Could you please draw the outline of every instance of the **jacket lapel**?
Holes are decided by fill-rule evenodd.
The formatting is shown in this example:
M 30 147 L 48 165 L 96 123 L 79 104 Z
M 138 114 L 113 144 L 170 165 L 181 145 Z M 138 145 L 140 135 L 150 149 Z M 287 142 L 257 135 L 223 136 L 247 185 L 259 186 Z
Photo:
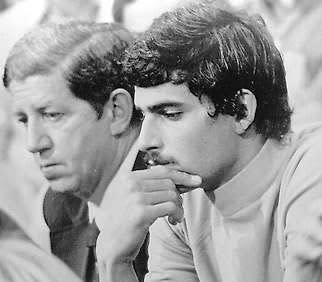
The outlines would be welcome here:
M 89 252 L 90 251 L 88 241 L 89 232 L 91 232 L 88 220 L 88 207 L 86 202 L 74 196 L 68 194 L 55 192 L 53 190 L 49 189 L 45 196 L 44 205 L 44 216 L 47 224 L 50 230 L 50 236 L 52 253 L 54 254 L 66 263 L 78 276 L 84 280 L 86 276 L 88 262 Z

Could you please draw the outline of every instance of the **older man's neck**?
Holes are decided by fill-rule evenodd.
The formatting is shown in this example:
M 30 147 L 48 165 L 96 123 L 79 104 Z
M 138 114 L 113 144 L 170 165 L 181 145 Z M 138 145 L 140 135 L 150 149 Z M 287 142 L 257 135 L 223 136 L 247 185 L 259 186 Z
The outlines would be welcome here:
M 102 176 L 98 183 L 96 188 L 94 192 L 88 200 L 96 204 L 96 205 L 100 205 L 103 198 L 106 190 L 108 186 L 116 174 L 131 150 L 139 134 L 137 130 L 133 130 L 125 136 L 119 138 L 116 143 L 115 153 L 112 160 L 108 163 Z

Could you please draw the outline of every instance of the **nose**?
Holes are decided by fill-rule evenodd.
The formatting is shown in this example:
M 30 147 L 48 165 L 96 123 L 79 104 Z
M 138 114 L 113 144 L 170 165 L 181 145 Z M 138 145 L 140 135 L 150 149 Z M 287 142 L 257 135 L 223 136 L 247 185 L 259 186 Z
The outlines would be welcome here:
M 30 122 L 28 125 L 27 132 L 28 130 L 27 137 L 27 150 L 34 154 L 37 153 L 41 153 L 51 148 L 52 146 L 52 142 L 50 137 L 42 125 Z
M 140 134 L 138 139 L 139 147 L 141 151 L 149 151 L 159 149 L 162 145 L 160 131 L 160 129 L 157 122 L 157 118 L 149 115 L 150 114 L 146 114 L 141 125 L 141 129 Z

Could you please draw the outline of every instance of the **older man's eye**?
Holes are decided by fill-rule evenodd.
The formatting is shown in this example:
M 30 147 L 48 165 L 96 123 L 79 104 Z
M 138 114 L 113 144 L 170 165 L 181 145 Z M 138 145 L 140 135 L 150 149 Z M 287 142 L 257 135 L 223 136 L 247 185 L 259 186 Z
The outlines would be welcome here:
M 60 119 L 63 115 L 63 113 L 55 112 L 46 112 L 42 113 L 42 114 L 44 118 L 52 121 L 56 121 Z
M 17 122 L 22 124 L 25 125 L 29 122 L 28 121 L 27 117 L 19 117 L 17 120 Z

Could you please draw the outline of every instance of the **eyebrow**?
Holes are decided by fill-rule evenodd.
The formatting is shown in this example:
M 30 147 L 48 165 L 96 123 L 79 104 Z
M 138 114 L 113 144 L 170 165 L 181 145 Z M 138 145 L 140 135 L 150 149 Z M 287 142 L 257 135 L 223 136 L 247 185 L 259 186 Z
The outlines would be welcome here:
M 24 112 L 20 111 L 13 111 L 12 114 L 13 117 L 18 118 L 23 116 L 27 116 L 26 115 Z
M 36 107 L 35 109 L 38 113 L 42 113 L 52 106 L 52 104 L 50 101 L 48 104 L 44 106 Z M 15 111 L 15 110 L 12 112 L 14 116 L 18 116 L 17 117 L 21 116 L 25 116 L 27 114 L 24 111 L 19 109 L 20 110 Z
M 184 104 L 180 102 L 162 102 L 164 103 L 159 103 L 159 104 L 147 107 L 148 111 L 153 113 L 154 112 L 160 112 L 158 111 L 165 109 L 163 108 L 174 107 L 180 107 Z M 143 110 L 139 107 L 136 107 L 136 109 L 141 111 Z

